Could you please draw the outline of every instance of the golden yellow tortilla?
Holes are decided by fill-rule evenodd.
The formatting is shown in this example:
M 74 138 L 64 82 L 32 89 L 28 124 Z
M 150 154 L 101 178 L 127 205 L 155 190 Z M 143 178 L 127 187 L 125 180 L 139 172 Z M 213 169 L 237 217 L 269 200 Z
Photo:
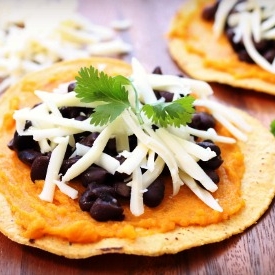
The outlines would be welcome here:
M 269 131 L 262 126 L 258 121 L 246 114 L 233 109 L 246 119 L 253 129 L 247 142 L 237 142 L 245 157 L 245 173 L 242 182 L 242 191 L 245 204 L 242 210 L 225 221 L 207 226 L 190 226 L 176 229 L 167 233 L 160 233 L 139 237 L 135 239 L 107 238 L 94 243 L 86 244 L 71 243 L 59 238 L 46 236 L 35 240 L 30 240 L 24 236 L 24 230 L 15 223 L 12 207 L 1 193 L 0 195 L 0 231 L 13 241 L 26 245 L 36 247 L 69 258 L 83 258 L 108 253 L 120 253 L 153 256 L 163 255 L 167 253 L 171 254 L 194 247 L 223 240 L 235 234 L 242 232 L 248 227 L 254 224 L 266 210 L 269 206 L 275 194 L 275 179 L 274 175 L 275 151 L 275 145 L 274 138 Z M 59 63 L 50 68 L 26 76 L 16 85 L 10 88 L 1 99 L 0 105 L 1 111 L 0 121 L 5 118 L 5 124 L 9 126 L 7 113 L 12 112 L 14 106 L 18 107 L 31 106 L 37 100 L 33 95 L 33 89 L 51 90 L 59 84 L 73 79 L 80 67 L 92 65 L 104 69 L 107 73 L 128 75 L 131 67 L 124 62 L 112 59 L 93 58 Z M 0 173 L 5 174 L 5 155 L 0 153 Z M 20 106 L 13 100 L 16 96 L 20 97 Z M 0 182 L 0 185 L 5 185 L 5 182 Z M 16 167 L 12 167 L 13 171 L 16 171 Z
M 224 33 L 219 39 L 215 38 L 212 28 L 214 22 L 209 22 L 202 19 L 201 14 L 204 7 L 214 2 L 213 0 L 187 0 L 178 11 L 172 20 L 169 31 L 168 38 L 168 47 L 171 56 L 181 69 L 191 77 L 209 82 L 216 82 L 246 89 L 250 89 L 255 91 L 268 93 L 274 95 L 275 93 L 275 75 L 262 69 L 257 65 L 239 61 L 237 55 L 231 47 Z

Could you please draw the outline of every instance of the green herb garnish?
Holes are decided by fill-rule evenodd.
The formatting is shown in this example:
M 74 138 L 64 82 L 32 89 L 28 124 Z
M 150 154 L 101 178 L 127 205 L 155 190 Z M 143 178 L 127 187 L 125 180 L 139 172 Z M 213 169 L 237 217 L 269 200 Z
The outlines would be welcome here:
M 138 102 L 132 107 L 128 98 L 128 92 L 125 86 L 130 85 L 136 94 L 136 101 L 138 100 L 137 92 L 133 86 L 131 81 L 125 77 L 120 75 L 112 77 L 103 72 L 99 72 L 95 67 L 91 66 L 89 68 L 85 67 L 80 69 L 79 74 L 76 78 L 77 83 L 75 88 L 76 96 L 86 103 L 96 102 L 100 103 L 95 108 L 91 118 L 91 124 L 98 125 L 106 125 L 114 120 L 126 109 L 131 108 L 138 117 L 139 120 L 142 124 L 142 119 L 139 113 L 143 112 L 154 124 L 164 127 L 171 125 L 178 127 L 187 123 L 191 122 L 192 116 L 195 110 L 193 106 L 194 98 L 190 96 L 186 96 L 172 102 L 162 102 L 154 104 L 146 104 L 139 110 L 137 106 L 139 106 Z
M 128 97 L 128 93 L 124 85 L 131 85 L 131 83 L 126 77 L 120 76 L 111 77 L 103 72 L 99 72 L 98 70 L 91 66 L 90 68 L 81 68 L 79 72 L 79 76 L 76 77 L 77 83 L 75 90 L 77 98 L 81 98 L 81 101 L 87 103 L 94 102 L 98 101 L 104 103 L 97 106 L 94 110 L 94 112 L 91 118 L 91 123 L 97 125 L 104 125 L 114 120 L 118 116 L 127 108 L 129 108 L 130 104 Z
M 168 125 L 172 125 L 176 127 L 180 127 L 181 125 L 185 125 L 191 121 L 192 115 L 194 111 L 192 104 L 194 102 L 194 98 L 190 96 L 186 96 L 188 97 L 183 97 L 179 99 L 172 102 L 163 103 L 159 103 L 154 105 L 147 104 L 143 106 L 142 110 L 146 115 L 150 119 L 151 119 L 154 124 L 159 125 L 163 127 L 167 127 Z
M 275 136 L 275 120 L 273 120 L 270 125 L 270 129 L 271 133 Z

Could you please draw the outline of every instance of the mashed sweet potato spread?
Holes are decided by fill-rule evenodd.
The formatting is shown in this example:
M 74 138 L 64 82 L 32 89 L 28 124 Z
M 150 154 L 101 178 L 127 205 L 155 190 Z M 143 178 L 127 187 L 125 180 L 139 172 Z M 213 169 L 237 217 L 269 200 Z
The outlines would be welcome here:
M 92 219 L 89 214 L 80 209 L 77 200 L 72 200 L 57 189 L 55 193 L 54 202 L 50 203 L 40 200 L 38 196 L 43 188 L 43 181 L 32 182 L 30 178 L 30 168 L 21 162 L 14 151 L 10 150 L 7 145 L 13 136 L 15 126 L 12 117 L 13 111 L 20 107 L 20 100 L 16 97 L 11 99 L 10 110 L 5 116 L 1 135 L 0 154 L 5 157 L 5 162 L 2 166 L 6 172 L 0 172 L 0 181 L 6 184 L 0 184 L 0 191 L 6 198 L 8 202 L 12 202 L 12 211 L 18 225 L 22 226 L 25 230 L 24 237 L 31 239 L 36 239 L 47 235 L 60 237 L 72 242 L 87 243 L 96 242 L 101 239 L 111 237 L 131 239 L 148 234 L 153 234 L 157 232 L 169 232 L 178 226 L 199 225 L 206 225 L 228 219 L 232 215 L 238 212 L 244 204 L 240 190 L 241 180 L 245 169 L 243 156 L 237 145 L 219 144 L 224 162 L 218 171 L 221 179 L 219 184 L 219 188 L 214 195 L 223 209 L 221 213 L 211 209 L 201 201 L 184 185 L 177 196 L 172 197 L 172 185 L 169 178 L 166 184 L 166 196 L 161 205 L 155 208 L 145 208 L 145 212 L 142 216 L 136 217 L 131 214 L 127 201 L 124 206 L 126 219 L 121 222 L 98 222 Z M 72 186 L 81 192 L 83 187 L 75 181 Z M 218 132 L 223 135 L 227 134 L 225 128 L 219 127 Z
M 265 82 L 275 84 L 274 74 L 266 71 L 257 65 L 239 61 L 238 57 L 235 53 L 225 35 L 220 36 L 217 40 L 213 33 L 213 22 L 209 21 L 203 20 L 201 14 L 205 6 L 215 2 L 213 1 L 198 0 L 190 2 L 193 4 L 193 8 L 187 9 L 183 8 L 175 16 L 169 35 L 170 40 L 176 39 L 183 40 L 185 51 L 192 55 L 193 54 L 200 57 L 202 64 L 205 68 L 211 69 L 218 71 L 225 72 L 232 76 L 235 80 L 240 79 L 244 80 L 254 78 L 260 79 Z M 181 57 L 178 50 L 178 59 L 183 58 L 188 62 L 188 57 L 186 56 Z

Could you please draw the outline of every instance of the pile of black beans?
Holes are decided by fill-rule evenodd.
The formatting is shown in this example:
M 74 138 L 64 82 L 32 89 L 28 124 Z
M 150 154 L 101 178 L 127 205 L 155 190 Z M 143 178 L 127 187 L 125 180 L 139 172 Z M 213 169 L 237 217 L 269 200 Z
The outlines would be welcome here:
M 129 179 L 129 175 L 116 172 L 113 176 L 104 169 L 94 164 L 76 178 L 85 187 L 85 191 L 80 195 L 79 201 L 79 205 L 82 210 L 90 213 L 91 217 L 98 221 L 104 221 L 113 220 L 120 221 L 124 219 L 124 211 L 122 206 L 123 202 L 129 202 L 130 198 L 131 188 L 126 184 Z M 8 147 L 16 152 L 19 159 L 30 167 L 30 176 L 32 181 L 45 179 L 48 165 L 50 160 L 51 153 L 41 154 L 38 143 L 32 139 L 32 136 L 21 136 L 15 131 L 13 139 L 9 142 Z M 149 207 L 156 207 L 161 203 L 164 197 L 165 187 L 164 181 L 166 167 L 162 175 L 157 178 L 148 188 L 148 191 L 144 193 L 143 197 L 145 205 Z M 203 147 L 209 147 L 217 153 L 218 156 L 206 162 L 200 161 L 199 164 L 215 183 L 219 183 L 219 178 L 215 170 L 222 164 L 219 147 L 209 140 L 196 142 Z M 198 112 L 193 115 L 192 121 L 189 126 L 202 130 L 206 130 L 211 127 L 215 128 L 215 121 L 211 114 L 204 112 Z M 88 118 L 92 114 L 93 110 L 89 108 L 75 107 L 61 107 L 60 111 L 63 117 L 79 120 L 83 120 Z M 79 160 L 80 156 L 70 157 L 72 155 L 74 148 L 68 146 L 63 163 L 59 174 L 64 175 L 69 168 Z M 87 146 L 91 147 L 96 139 L 99 133 L 84 132 L 79 134 L 74 135 L 75 141 Z M 116 152 L 115 139 L 110 139 L 105 147 L 104 152 L 116 158 L 122 163 L 125 159 Z M 172 100 L 170 92 L 155 91 L 157 97 L 163 96 L 168 102 Z M 130 150 L 133 150 L 137 144 L 137 138 L 133 135 L 129 137 Z M 74 91 L 75 83 L 71 83 L 68 87 L 68 92 Z M 27 121 L 24 129 L 26 129 L 31 126 L 31 122 Z M 153 73 L 161 73 L 160 68 L 156 68 Z
M 245 48 L 242 40 L 238 41 L 237 43 L 233 41 L 233 38 L 235 34 L 234 29 L 227 24 L 226 23 L 225 29 L 225 33 L 229 41 L 231 46 L 238 56 L 239 60 L 248 63 L 252 64 L 255 63 L 252 59 L 247 52 Z M 270 40 L 264 39 L 256 43 L 254 40 L 252 40 L 254 44 L 256 49 L 267 61 L 271 63 L 274 60 L 275 56 L 275 40 Z M 202 17 L 204 20 L 213 21 L 220 1 L 219 0 L 215 2 L 215 3 L 204 8 L 202 12 Z M 235 13 L 236 11 L 233 7 L 229 14 Z M 243 2 L 243 0 L 239 0 L 236 4 L 236 6 L 239 2 Z

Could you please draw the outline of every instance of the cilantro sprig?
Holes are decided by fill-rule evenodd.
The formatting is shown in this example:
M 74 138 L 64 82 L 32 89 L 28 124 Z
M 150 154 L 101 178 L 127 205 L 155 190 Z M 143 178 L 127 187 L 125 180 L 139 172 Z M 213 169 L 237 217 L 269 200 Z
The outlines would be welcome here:
M 81 68 L 76 79 L 77 83 L 75 89 L 76 95 L 81 101 L 87 103 L 96 102 L 100 103 L 95 108 L 91 118 L 91 124 L 103 126 L 113 121 L 126 109 L 131 108 L 138 117 L 139 121 L 142 122 L 140 114 L 142 112 L 155 124 L 164 127 L 171 125 L 178 127 L 185 125 L 191 121 L 192 115 L 195 111 L 193 106 L 194 98 L 190 96 L 186 96 L 172 102 L 161 102 L 153 104 L 145 104 L 140 110 L 136 108 L 139 106 L 138 102 L 132 107 L 128 97 L 128 93 L 126 86 L 132 86 L 134 91 L 136 94 L 136 101 L 138 100 L 137 92 L 128 78 L 120 75 L 112 77 L 101 71 L 101 72 L 92 66 Z
M 190 96 L 186 96 L 188 97 L 183 97 L 179 99 L 172 102 L 165 102 L 152 105 L 147 104 L 143 106 L 142 110 L 146 115 L 150 119 L 151 119 L 153 123 L 162 127 L 167 127 L 168 125 L 172 125 L 176 127 L 180 127 L 181 125 L 185 125 L 191 121 L 191 116 L 194 112 L 194 108 L 192 106 L 193 101 L 194 103 L 194 98 Z
M 270 131 L 275 137 L 275 120 L 272 120 L 270 124 Z
M 113 77 L 109 76 L 103 72 L 100 72 L 92 66 L 89 68 L 85 67 L 80 69 L 79 74 L 76 78 L 77 84 L 75 89 L 76 95 L 83 102 L 89 103 L 99 101 L 103 103 L 102 105 L 98 105 L 94 110 L 94 112 L 91 118 L 91 124 L 100 125 L 104 125 L 114 120 L 118 116 L 127 108 L 129 108 L 130 104 L 128 97 L 128 93 L 124 85 L 130 85 L 131 83 L 127 78 L 120 75 Z

